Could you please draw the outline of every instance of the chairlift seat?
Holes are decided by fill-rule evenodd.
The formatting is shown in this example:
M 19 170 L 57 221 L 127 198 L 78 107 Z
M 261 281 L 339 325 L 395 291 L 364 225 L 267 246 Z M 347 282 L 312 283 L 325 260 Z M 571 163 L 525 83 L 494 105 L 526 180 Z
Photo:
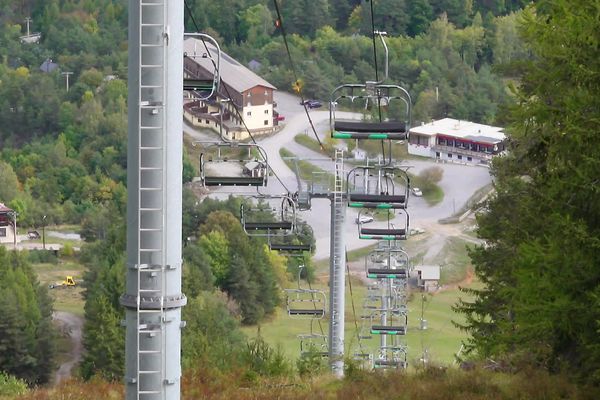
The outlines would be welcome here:
M 343 121 L 335 121 L 334 126 L 333 138 L 344 139 L 375 139 L 406 140 L 406 124 L 403 122 L 365 122 Z
M 204 177 L 203 180 L 205 186 L 251 186 L 253 187 L 266 186 L 266 179 L 263 177 L 228 177 L 213 176 L 209 177 Z
M 290 316 L 310 316 L 323 317 L 325 313 L 325 309 L 291 309 L 287 311 Z
M 368 194 L 351 194 L 348 195 L 348 206 L 354 208 L 367 208 L 390 209 L 406 208 L 406 195 L 390 195 Z
M 310 355 L 316 355 L 321 357 L 324 358 L 329 356 L 329 353 L 327 352 L 318 352 L 306 351 L 301 353 L 301 357 L 306 357 Z
M 281 222 L 244 222 L 244 226 L 245 230 L 292 230 L 293 226 L 292 222 L 283 221 Z
M 183 90 L 188 91 L 212 91 L 214 87 L 214 80 L 210 79 L 211 80 L 205 79 L 207 80 L 197 79 L 183 79 Z
M 406 278 L 407 274 L 406 269 L 393 269 L 385 268 L 381 269 L 379 268 L 369 268 L 367 271 L 367 277 L 372 278 L 393 278 L 397 279 L 402 278 Z
M 289 252 L 300 252 L 311 251 L 311 247 L 310 245 L 306 245 L 300 244 L 302 245 L 284 244 L 270 244 L 270 250 L 274 251 Z
M 373 334 L 388 335 L 405 335 L 406 333 L 406 327 L 404 326 L 389 326 L 377 325 L 373 325 L 371 328 L 371 333 Z
M 360 228 L 360 239 L 366 239 L 389 240 L 406 240 L 406 229 L 388 229 L 366 228 Z
M 376 368 L 381 367 L 379 368 L 394 367 L 406 368 L 406 363 L 405 361 L 395 360 L 375 360 L 374 363 L 374 367 Z

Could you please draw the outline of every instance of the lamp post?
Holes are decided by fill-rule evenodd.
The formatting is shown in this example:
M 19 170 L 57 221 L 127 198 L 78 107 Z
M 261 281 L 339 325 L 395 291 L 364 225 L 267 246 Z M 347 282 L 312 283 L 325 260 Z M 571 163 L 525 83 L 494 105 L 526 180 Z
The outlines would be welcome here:
M 42 227 L 42 231 L 43 249 L 44 250 L 46 249 L 45 234 L 45 221 L 47 216 L 45 214 L 42 219 L 43 221 Z

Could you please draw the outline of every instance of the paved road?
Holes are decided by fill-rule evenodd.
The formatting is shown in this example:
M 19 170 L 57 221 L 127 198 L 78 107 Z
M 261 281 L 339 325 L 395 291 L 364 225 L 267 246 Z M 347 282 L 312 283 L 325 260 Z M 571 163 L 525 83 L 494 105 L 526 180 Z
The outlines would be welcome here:
M 71 351 L 70 349 L 68 360 L 63 363 L 55 373 L 54 383 L 57 385 L 63 380 L 69 378 L 72 374 L 73 367 L 81 361 L 83 348 L 82 341 L 82 333 L 84 320 L 79 316 L 68 312 L 58 311 L 53 312 L 53 319 L 60 323 L 62 332 L 66 333 L 71 338 Z
M 429 230 L 439 229 L 438 220 L 451 215 L 463 206 L 476 190 L 491 182 L 488 168 L 451 164 L 441 164 L 425 160 L 409 160 L 406 164 L 411 166 L 411 171 L 416 174 L 428 167 L 436 165 L 444 170 L 443 178 L 439 184 L 445 193 L 444 200 L 437 205 L 430 208 L 423 198 L 411 197 L 409 208 L 412 227 L 424 227 Z M 307 132 L 309 136 L 313 136 L 306 114 L 297 97 L 284 92 L 276 92 L 275 96 L 280 114 L 285 115 L 285 127 L 276 135 L 258 140 L 260 144 L 267 152 L 270 165 L 290 192 L 294 192 L 298 189 L 294 172 L 288 168 L 279 155 L 279 150 L 284 147 L 301 158 L 308 158 L 313 163 L 323 169 L 333 171 L 333 162 L 327 160 L 324 156 L 296 143 L 293 139 L 297 134 Z M 312 201 L 312 210 L 300 213 L 300 217 L 308 222 L 312 227 L 317 240 L 316 258 L 320 259 L 329 257 L 330 204 L 328 200 L 317 199 Z M 370 245 L 371 241 L 358 239 L 357 227 L 355 223 L 357 211 L 349 209 L 347 213 L 345 225 L 346 234 L 346 247 L 350 250 Z M 322 137 L 328 130 L 329 111 L 323 109 L 308 110 L 319 135 Z M 262 193 L 281 194 L 286 191 L 276 179 L 270 179 L 269 186 Z M 249 193 L 238 188 L 218 191 L 210 196 L 225 198 L 229 193 Z M 184 130 L 189 134 L 190 127 L 184 125 Z M 344 117 L 351 117 L 351 113 L 345 113 Z M 399 218 L 395 223 L 399 225 Z

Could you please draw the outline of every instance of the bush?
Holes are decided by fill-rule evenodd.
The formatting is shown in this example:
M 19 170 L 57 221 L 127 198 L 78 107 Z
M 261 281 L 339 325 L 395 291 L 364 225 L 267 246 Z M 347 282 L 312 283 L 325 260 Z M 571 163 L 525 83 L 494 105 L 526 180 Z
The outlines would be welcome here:
M 241 358 L 248 368 L 247 378 L 251 378 L 257 375 L 270 377 L 281 376 L 287 376 L 291 375 L 292 368 L 289 362 L 286 358 L 280 347 L 274 349 L 267 344 L 263 338 L 259 337 L 249 341 L 243 353 Z
M 75 253 L 73 247 L 70 243 L 65 243 L 61 250 L 59 252 L 60 256 L 65 257 L 73 257 Z
M 26 393 L 28 389 L 26 382 L 13 376 L 5 374 L 5 373 L 0 371 L 0 396 L 9 396 L 22 395 Z
M 301 377 L 310 376 L 314 376 L 319 375 L 325 372 L 328 368 L 327 364 L 314 344 L 310 346 L 308 351 L 299 358 L 298 358 L 296 362 L 296 366 L 298 373 Z
M 427 189 L 431 187 L 441 181 L 444 172 L 443 169 L 437 166 L 433 166 L 425 169 L 420 172 L 419 176 L 422 180 L 423 189 Z
M 41 250 L 33 249 L 27 253 L 27 259 L 29 263 L 34 264 L 46 263 L 53 264 L 58 264 L 58 259 L 56 253 L 52 250 Z

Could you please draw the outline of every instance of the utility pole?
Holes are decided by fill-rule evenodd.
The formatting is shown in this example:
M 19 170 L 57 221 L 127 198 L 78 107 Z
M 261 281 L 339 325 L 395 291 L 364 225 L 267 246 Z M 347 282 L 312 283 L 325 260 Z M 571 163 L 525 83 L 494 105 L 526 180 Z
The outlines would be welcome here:
M 27 36 L 30 36 L 30 24 L 32 21 L 33 20 L 29 17 L 26 17 L 25 20 L 27 28 L 26 27 L 27 32 Z
M 182 258 L 182 178 L 183 130 L 181 113 L 183 108 L 183 72 L 184 0 L 129 0 L 128 131 L 128 172 L 126 293 L 120 299 L 125 309 L 126 347 L 125 368 L 126 400 L 179 400 L 181 383 L 181 330 L 185 324 L 181 321 L 181 309 L 186 303 L 186 298 L 181 292 Z
M 66 91 L 69 92 L 69 76 L 73 74 L 73 72 L 67 71 L 63 72 L 62 71 L 61 75 L 65 76 L 66 80 Z
M 43 246 L 43 250 L 47 249 L 46 248 L 45 233 L 46 217 L 48 216 L 44 215 L 42 219 L 42 234 Z

